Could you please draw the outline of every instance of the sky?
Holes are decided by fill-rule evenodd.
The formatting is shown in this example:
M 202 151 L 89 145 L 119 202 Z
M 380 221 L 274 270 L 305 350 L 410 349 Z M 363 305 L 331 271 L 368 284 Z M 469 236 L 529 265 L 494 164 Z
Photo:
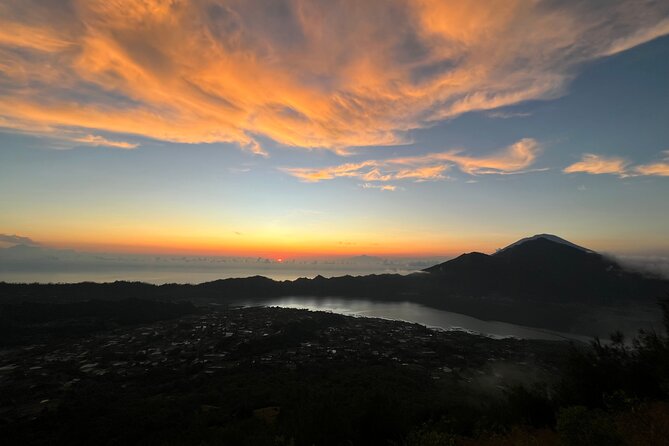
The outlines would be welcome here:
M 5 0 L 0 3 L 0 246 L 24 243 L 88 251 L 262 256 L 276 258 L 359 255 L 406 256 L 447 256 L 472 251 L 490 252 L 535 233 L 552 233 L 592 249 L 624 255 L 669 255 L 669 3 L 665 1 L 615 1 L 491 0 L 487 1 L 377 0 L 359 1 L 253 0 Z

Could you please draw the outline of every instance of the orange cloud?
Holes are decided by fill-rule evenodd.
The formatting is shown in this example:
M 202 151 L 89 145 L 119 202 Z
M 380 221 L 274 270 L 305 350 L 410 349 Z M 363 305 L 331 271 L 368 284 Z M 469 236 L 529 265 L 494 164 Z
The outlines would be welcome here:
M 665 162 L 663 163 L 657 163 L 645 165 L 637 166 L 634 170 L 636 174 L 647 176 L 669 176 L 669 162 Z
M 641 165 L 634 167 L 634 173 L 638 175 L 649 176 L 669 176 L 669 151 L 664 151 L 665 157 L 664 161 L 660 162 L 643 165 Z
M 533 164 L 540 150 L 540 145 L 535 139 L 525 138 L 491 155 L 479 157 L 464 155 L 462 149 L 454 151 L 427 154 L 422 156 L 398 158 L 382 160 L 369 160 L 359 163 L 350 163 L 324 168 L 283 168 L 282 170 L 306 182 L 316 182 L 333 179 L 339 177 L 353 177 L 370 182 L 383 182 L 408 179 L 416 181 L 427 181 L 448 179 L 443 173 L 450 169 L 451 164 L 455 165 L 463 172 L 470 175 L 495 174 L 515 174 L 528 172 L 528 168 Z M 533 171 L 546 169 L 533 169 Z
M 515 143 L 496 154 L 486 157 L 479 158 L 475 157 L 461 155 L 459 151 L 437 155 L 439 159 L 447 160 L 455 163 L 464 172 L 472 175 L 483 174 L 498 174 L 519 173 L 533 164 L 540 150 L 540 146 L 536 140 L 529 138 L 525 138 Z
M 306 182 L 315 182 L 333 179 L 337 177 L 357 177 L 361 178 L 370 173 L 375 171 L 375 167 L 379 164 L 375 161 L 367 161 L 359 163 L 349 163 L 338 166 L 320 169 L 300 168 L 283 168 L 284 171 Z M 362 172 L 367 168 L 373 169 Z
M 619 157 L 610 157 L 593 154 L 584 154 L 581 160 L 563 169 L 563 172 L 568 173 L 608 174 L 614 174 L 622 177 L 627 176 L 627 166 L 629 165 L 629 161 Z
M 0 4 L 0 124 L 6 128 L 57 136 L 71 128 L 84 129 L 84 133 L 115 132 L 178 142 L 233 142 L 254 153 L 266 154 L 258 141 L 258 134 L 288 146 L 325 148 L 345 153 L 349 147 L 401 144 L 407 142 L 406 131 L 472 111 L 494 109 L 527 100 L 552 98 L 561 94 L 580 62 L 618 52 L 668 33 L 669 4 L 665 2 L 548 3 L 531 0 L 496 0 L 488 1 L 386 0 L 313 2 L 302 0 L 274 0 L 271 7 L 259 0 L 70 0 L 57 3 L 32 0 L 6 0 Z M 475 160 L 450 160 L 476 174 L 496 166 L 478 166 Z
M 568 173 L 607 174 L 614 174 L 620 176 L 621 178 L 639 176 L 669 176 L 669 151 L 664 151 L 665 156 L 664 161 L 642 165 L 630 166 L 630 162 L 620 157 L 609 157 L 593 154 L 584 154 L 581 161 L 573 164 L 564 169 L 563 172 Z
M 360 163 L 352 163 L 318 169 L 306 168 L 282 168 L 283 171 L 305 182 L 318 182 L 324 180 L 329 180 L 340 177 L 354 177 L 369 182 L 386 182 L 394 180 L 411 179 L 415 181 L 425 181 L 445 179 L 444 172 L 448 170 L 448 166 L 444 164 L 428 166 L 420 166 L 399 169 L 395 166 L 392 166 L 394 160 L 380 161 L 371 160 Z
M 418 167 L 410 169 L 403 169 L 394 174 L 394 178 L 399 179 L 412 179 L 418 181 L 423 181 L 441 179 L 445 179 L 443 172 L 449 168 L 445 165 L 435 165 L 431 166 Z

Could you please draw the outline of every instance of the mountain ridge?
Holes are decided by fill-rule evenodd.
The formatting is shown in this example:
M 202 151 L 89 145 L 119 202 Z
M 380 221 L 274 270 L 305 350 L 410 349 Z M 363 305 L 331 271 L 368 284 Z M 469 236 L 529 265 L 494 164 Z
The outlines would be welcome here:
M 477 252 L 467 253 L 450 260 L 422 270 L 420 274 L 381 274 L 375 275 L 302 278 L 290 281 L 276 281 L 260 276 L 246 278 L 222 279 L 197 285 L 166 285 L 153 288 L 139 286 L 135 291 L 139 298 L 145 292 L 160 298 L 175 295 L 190 295 L 200 298 L 213 298 L 227 301 L 280 296 L 334 296 L 348 298 L 366 298 L 389 301 L 408 300 L 439 308 L 451 306 L 455 300 L 467 300 L 473 305 L 478 300 L 485 298 L 488 306 L 493 300 L 510 302 L 608 304 L 624 302 L 639 302 L 652 303 L 669 292 L 669 281 L 626 270 L 613 260 L 594 252 L 570 243 L 561 243 L 547 237 L 534 237 L 491 255 Z M 65 285 L 51 289 L 49 293 L 76 286 Z M 33 290 L 39 295 L 47 290 L 47 286 Z M 5 283 L 5 292 L 12 287 Z M 0 301 L 3 294 L 0 288 Z
M 493 255 L 501 253 L 514 248 L 528 242 L 539 239 L 545 239 L 552 242 L 572 247 L 581 250 L 585 252 L 596 252 L 591 250 L 575 244 L 565 239 L 553 234 L 544 233 L 540 234 L 537 234 L 533 236 L 523 238 L 495 252 Z
M 288 296 L 316 298 L 361 299 L 383 302 L 412 302 L 434 308 L 472 316 L 485 320 L 494 320 L 567 332 L 578 329 L 581 334 L 588 333 L 592 324 L 599 320 L 600 309 L 607 308 L 605 315 L 624 307 L 626 312 L 638 311 L 644 308 L 656 308 L 657 300 L 669 294 L 669 280 L 654 278 L 626 270 L 605 256 L 539 237 L 517 245 L 503 252 L 492 255 L 477 252 L 467 253 L 424 270 L 419 274 L 380 274 L 376 275 L 302 278 L 294 280 L 277 281 L 261 276 L 216 280 L 195 285 L 181 284 L 153 285 L 137 282 L 58 284 L 15 284 L 0 282 L 0 303 L 31 301 L 56 302 L 71 302 L 93 299 L 147 298 L 161 300 L 240 305 L 261 305 L 269 298 Z

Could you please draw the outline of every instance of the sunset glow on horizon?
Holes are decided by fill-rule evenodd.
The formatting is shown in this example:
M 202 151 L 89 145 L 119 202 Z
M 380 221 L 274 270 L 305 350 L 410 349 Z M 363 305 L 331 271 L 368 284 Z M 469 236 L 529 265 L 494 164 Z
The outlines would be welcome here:
M 282 259 L 359 255 L 437 257 L 472 251 L 491 252 L 527 235 L 550 232 L 598 251 L 669 256 L 669 2 L 596 2 L 534 0 L 444 1 L 422 0 L 363 1 L 75 0 L 6 0 L 0 3 L 0 235 L 0 248 L 25 238 L 36 245 L 96 252 L 254 256 Z

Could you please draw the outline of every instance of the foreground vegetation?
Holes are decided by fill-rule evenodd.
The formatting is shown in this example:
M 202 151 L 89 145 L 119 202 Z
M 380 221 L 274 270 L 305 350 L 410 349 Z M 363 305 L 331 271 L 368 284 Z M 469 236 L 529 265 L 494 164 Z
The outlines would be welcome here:
M 418 446 L 465 445 L 563 445 L 571 446 L 622 445 L 669 445 L 669 320 L 669 299 L 661 302 L 664 318 L 664 333 L 655 331 L 640 331 L 637 337 L 629 341 L 620 333 L 614 333 L 608 343 L 596 339 L 588 346 L 574 346 L 563 365 L 558 383 L 552 388 L 534 388 L 518 387 L 509 393 L 506 401 L 499 410 L 508 415 L 506 420 L 479 418 L 481 428 L 467 434 L 452 428 L 451 418 L 446 417 L 427 423 L 409 435 L 406 444 Z

